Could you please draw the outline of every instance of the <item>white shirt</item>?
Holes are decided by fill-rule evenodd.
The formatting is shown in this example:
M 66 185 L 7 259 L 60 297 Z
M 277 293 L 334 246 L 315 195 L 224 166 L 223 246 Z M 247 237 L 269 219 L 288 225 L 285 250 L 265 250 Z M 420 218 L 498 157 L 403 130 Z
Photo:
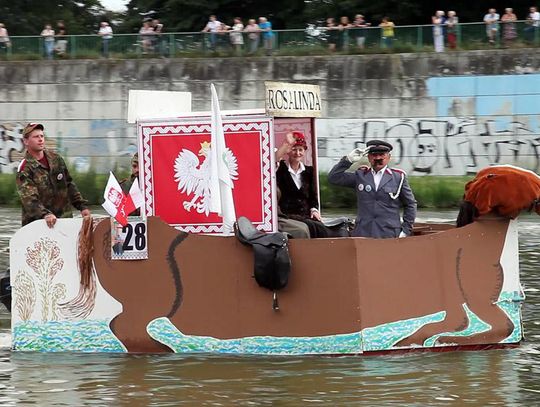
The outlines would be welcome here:
M 234 24 L 232 28 L 232 32 L 230 34 L 230 40 L 233 45 L 241 45 L 244 43 L 243 39 L 243 35 L 242 33 L 244 28 L 243 24 L 239 23 L 235 24 Z
M 536 11 L 537 12 L 530 13 L 529 16 L 530 19 L 533 20 L 533 26 L 538 27 L 540 24 L 540 12 Z
M 54 41 L 54 36 L 55 34 L 54 30 L 50 29 L 45 29 L 41 32 L 41 36 L 44 37 L 44 41 Z
M 102 36 L 103 39 L 111 39 L 113 35 L 113 31 L 111 26 L 107 25 L 108 26 L 101 26 L 99 29 L 98 34 Z
M 376 172 L 372 169 L 371 168 L 371 172 L 372 174 L 374 179 L 375 189 L 377 191 L 383 176 L 387 168 L 387 166 L 386 166 L 380 170 L 381 171 Z
M 496 30 L 498 27 L 498 22 L 500 18 L 499 14 L 497 13 L 492 13 L 494 14 L 489 13 L 484 16 L 484 22 L 489 22 L 490 29 Z
M 220 22 L 216 20 L 214 21 L 208 21 L 206 28 L 208 31 L 213 33 L 218 31 L 221 26 L 221 22 Z
M 2 27 L 1 29 L 0 27 L 0 42 L 5 43 L 5 42 L 9 42 L 8 32 L 6 28 Z
M 290 165 L 288 161 L 286 161 L 286 164 L 293 180 L 298 189 L 302 188 L 301 174 L 304 170 L 305 172 L 305 167 L 303 163 L 301 161 L 298 171 L 295 172 Z

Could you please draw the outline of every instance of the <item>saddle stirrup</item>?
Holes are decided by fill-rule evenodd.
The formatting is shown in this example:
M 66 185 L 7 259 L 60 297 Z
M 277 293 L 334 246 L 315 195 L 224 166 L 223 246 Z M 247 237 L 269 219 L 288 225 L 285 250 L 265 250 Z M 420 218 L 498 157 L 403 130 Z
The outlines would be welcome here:
M 274 311 L 278 311 L 279 309 L 279 305 L 277 293 L 276 291 L 273 291 L 273 298 L 272 307 Z

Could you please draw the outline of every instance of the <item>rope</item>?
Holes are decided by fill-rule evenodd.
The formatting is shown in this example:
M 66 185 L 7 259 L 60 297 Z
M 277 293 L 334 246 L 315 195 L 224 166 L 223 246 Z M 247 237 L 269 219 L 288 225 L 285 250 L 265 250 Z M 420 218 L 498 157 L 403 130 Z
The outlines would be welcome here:
M 389 194 L 390 196 L 393 200 L 397 199 L 397 198 L 400 194 L 404 180 L 405 177 L 403 173 L 401 173 L 401 180 L 397 190 L 395 194 L 390 192 Z

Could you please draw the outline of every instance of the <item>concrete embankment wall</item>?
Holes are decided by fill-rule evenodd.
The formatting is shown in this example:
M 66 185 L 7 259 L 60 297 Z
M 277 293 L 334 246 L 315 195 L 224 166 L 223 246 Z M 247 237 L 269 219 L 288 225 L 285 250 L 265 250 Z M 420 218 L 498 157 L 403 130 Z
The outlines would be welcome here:
M 135 126 L 126 123 L 128 90 L 133 89 L 187 91 L 192 93 L 192 107 L 194 111 L 210 110 L 209 83 L 216 83 L 223 110 L 264 108 L 264 81 L 290 81 L 320 85 L 324 103 L 324 115 L 316 124 L 321 169 L 329 169 L 336 159 L 371 137 L 386 139 L 395 145 L 394 163 L 412 174 L 466 174 L 490 164 L 505 163 L 520 165 L 539 172 L 540 166 L 540 58 L 536 50 L 521 49 L 460 52 L 349 56 L 248 58 L 26 61 L 0 61 L 0 172 L 11 172 L 16 165 L 22 150 L 20 131 L 26 121 L 39 121 L 45 123 L 47 135 L 54 145 L 66 154 L 77 168 L 83 170 L 91 166 L 105 172 L 116 164 L 125 165 L 135 148 Z

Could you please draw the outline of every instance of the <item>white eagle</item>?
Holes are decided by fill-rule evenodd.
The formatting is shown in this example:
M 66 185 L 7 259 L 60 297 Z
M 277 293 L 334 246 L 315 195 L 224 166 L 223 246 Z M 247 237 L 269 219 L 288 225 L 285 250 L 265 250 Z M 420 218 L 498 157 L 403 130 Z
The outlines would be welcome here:
M 189 202 L 184 200 L 183 205 L 188 212 L 194 207 L 198 213 L 209 214 L 211 193 L 210 188 L 210 159 L 211 143 L 205 142 L 201 143 L 201 148 L 197 155 L 204 156 L 204 160 L 200 164 L 199 157 L 189 150 L 184 149 L 180 152 L 175 160 L 174 168 L 175 172 L 174 178 L 178 185 L 178 190 L 182 193 L 189 195 L 194 194 L 193 198 Z M 229 148 L 226 148 L 223 157 L 230 175 L 231 180 L 238 180 L 238 168 L 237 159 Z

